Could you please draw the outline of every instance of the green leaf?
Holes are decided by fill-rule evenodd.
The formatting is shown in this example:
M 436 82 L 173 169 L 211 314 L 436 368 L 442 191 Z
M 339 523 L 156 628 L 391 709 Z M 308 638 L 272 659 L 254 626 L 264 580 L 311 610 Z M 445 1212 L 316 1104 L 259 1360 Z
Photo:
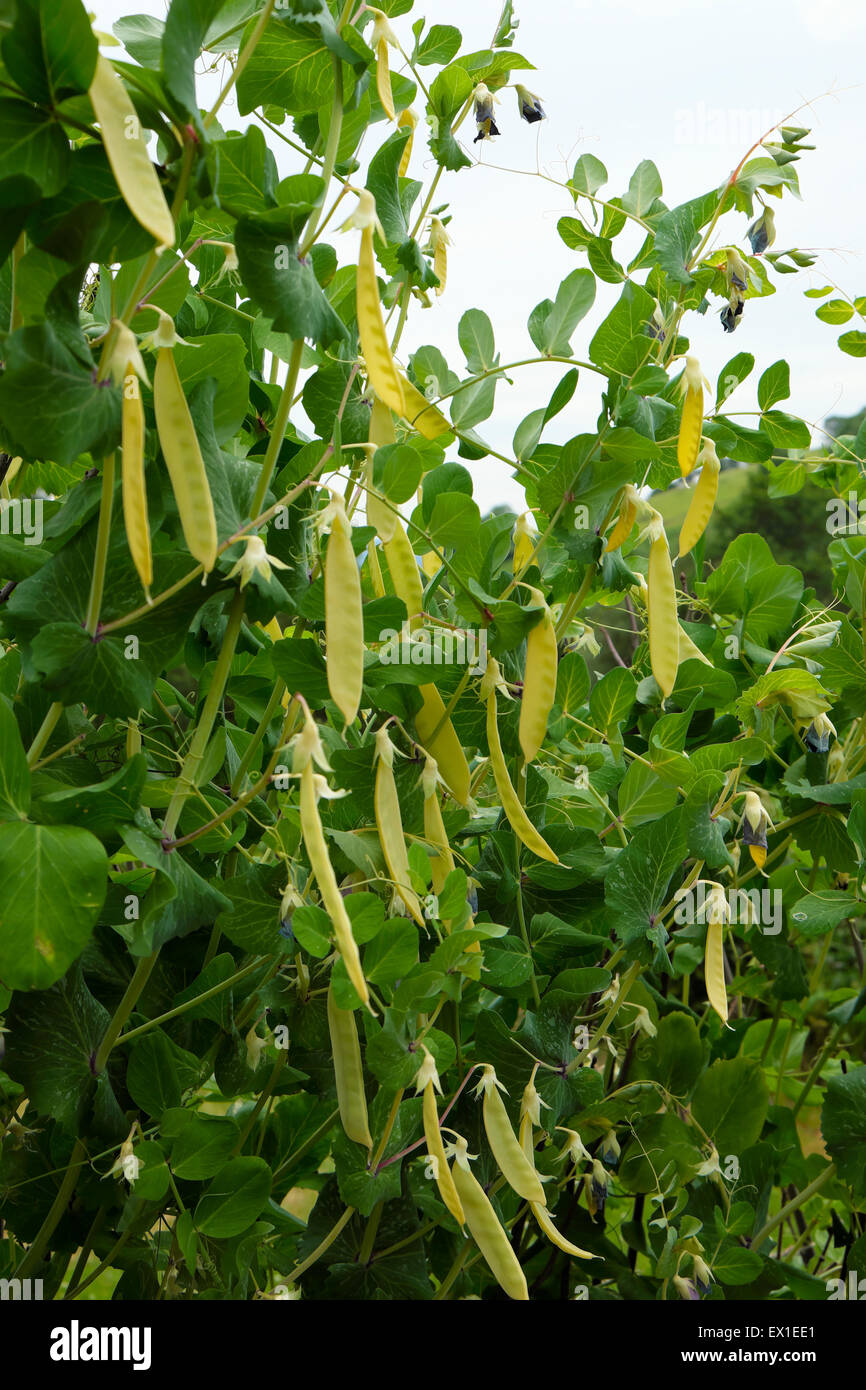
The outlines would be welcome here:
M 494 367 L 499 360 L 495 352 L 495 343 L 493 327 L 487 314 L 480 309 L 469 309 L 462 315 L 458 325 L 458 340 L 466 358 L 467 370 L 471 375 L 477 375 Z
M 572 272 L 562 281 L 554 301 L 546 300 L 537 306 L 530 317 L 529 330 L 533 342 L 540 352 L 549 356 L 569 356 L 571 352 L 570 338 L 581 319 L 587 314 L 595 299 L 595 278 L 590 270 L 579 269 Z
M 32 102 L 51 107 L 57 106 L 64 98 L 88 92 L 95 70 L 98 47 L 96 38 L 81 0 L 18 0 L 15 26 L 4 36 L 2 46 L 3 58 L 10 76 Z
M 729 397 L 739 384 L 746 379 L 754 367 L 755 361 L 753 354 L 743 352 L 733 356 L 722 369 L 718 377 L 716 396 L 716 404 L 717 408 Z
M 595 195 L 598 191 L 608 180 L 608 172 L 603 163 L 595 156 L 591 154 L 585 154 L 580 156 L 575 165 L 571 180 L 571 188 L 575 195 L 584 194 Z
M 0 824 L 0 953 L 0 977 L 11 989 L 45 989 L 64 974 L 83 949 L 93 929 L 106 892 L 108 862 L 102 844 L 86 830 L 69 826 L 49 827 L 17 822 Z
M 196 1205 L 194 1216 L 195 1226 L 203 1235 L 216 1239 L 233 1237 L 248 1229 L 260 1216 L 270 1198 L 272 1177 L 268 1164 L 260 1157 L 240 1157 L 228 1162 L 216 1175 Z
M 790 371 L 788 363 L 783 360 L 779 360 L 766 369 L 759 380 L 758 389 L 758 403 L 762 412 L 767 411 L 779 401 L 788 398 L 790 394 Z
M 293 339 L 309 338 L 323 347 L 346 336 L 346 329 L 326 297 L 311 266 L 299 259 L 297 237 L 302 219 L 296 210 L 281 207 L 255 217 L 244 217 L 238 221 L 235 232 L 235 242 L 241 274 L 252 295 L 265 313 L 272 319 L 274 331 L 289 334 Z
M 834 299 L 821 304 L 815 312 L 816 317 L 826 323 L 837 325 L 845 323 L 852 317 L 854 312 L 853 308 L 846 300 Z
M 861 1195 L 866 1189 L 866 1069 L 861 1064 L 844 1075 L 831 1076 L 828 1080 L 821 1118 L 821 1131 L 830 1154 L 836 1165 L 840 1178 Z
M 116 21 L 111 30 L 130 55 L 142 66 L 159 69 L 161 62 L 162 40 L 165 26 L 164 21 L 148 14 L 137 14 L 122 17 Z
M 197 1059 L 174 1044 L 162 1030 L 156 1030 L 131 1043 L 125 1084 L 132 1098 L 139 1107 L 149 1115 L 158 1118 L 167 1110 L 179 1107 L 184 1090 L 196 1084 L 198 1077 Z
M 681 811 L 677 808 L 634 833 L 628 846 L 619 853 L 605 878 L 605 901 L 613 914 L 617 935 L 625 944 L 639 943 L 647 939 L 663 946 L 666 934 L 659 920 L 660 910 L 667 900 L 669 882 L 685 856 L 685 840 Z
M 0 408 L 6 432 L 27 457 L 49 459 L 64 466 L 72 463 L 84 451 L 91 450 L 96 454 L 109 452 L 120 439 L 120 391 L 112 386 L 96 383 L 92 365 L 85 365 L 59 338 L 48 322 L 19 329 L 7 337 L 4 349 L 5 369 L 0 380 Z M 0 109 L 0 131 L 4 118 Z
M 163 1114 L 159 1133 L 172 1141 L 171 1156 L 171 1169 L 177 1178 L 199 1181 L 214 1176 L 228 1162 L 240 1136 L 239 1125 L 229 1117 L 203 1115 L 180 1109 L 170 1109 Z
M 334 78 L 333 56 L 323 28 L 315 24 L 271 18 L 262 34 L 250 60 L 239 77 L 237 87 L 239 113 L 245 115 L 268 102 L 293 113 L 316 112 L 332 99 Z M 257 21 L 251 19 L 243 34 L 240 45 L 242 51 L 253 34 Z M 358 63 L 360 57 L 345 45 L 341 45 L 342 54 Z M 346 80 L 346 98 L 350 98 L 354 83 Z M 330 41 L 333 45 L 333 19 Z M 322 11 L 322 26 L 326 20 Z
M 21 993 L 16 995 L 6 1017 L 9 1031 L 3 1069 L 24 1087 L 35 1112 L 54 1121 L 65 1131 L 75 1131 L 85 1104 L 95 1087 L 92 1060 L 109 1023 L 109 1013 L 90 993 L 79 967 L 75 965 L 57 984 L 36 994 Z M 6 975 L 1 965 L 0 976 Z
M 717 1060 L 699 1081 L 692 1102 L 692 1113 L 696 1121 L 707 1133 L 724 1161 L 725 1156 L 742 1154 L 760 1139 L 769 1101 L 766 1082 L 760 1064 L 753 1059 L 738 1057 L 728 1060 Z
M 842 335 L 837 339 L 839 348 L 848 355 L 855 357 L 866 357 L 866 332 L 859 330 L 855 330 Z
M 641 287 L 629 281 L 624 287 L 620 299 L 598 329 L 589 346 L 590 359 L 605 371 L 629 375 L 637 371 L 652 350 L 652 340 L 644 331 L 655 309 L 655 300 Z
M 661 196 L 663 189 L 661 177 L 654 163 L 650 160 L 643 160 L 631 176 L 628 191 L 621 199 L 623 208 L 637 217 L 644 217 L 651 209 L 654 202 Z
M 809 449 L 811 442 L 811 432 L 804 421 L 784 412 L 772 410 L 764 413 L 761 419 L 761 428 L 770 438 L 775 448 L 792 449 Z
M 695 1141 L 693 1131 L 674 1115 L 652 1115 L 639 1118 L 634 1125 L 634 1138 L 626 1145 L 617 1170 L 617 1178 L 627 1192 L 636 1193 L 656 1192 L 659 1182 L 659 1176 L 670 1163 L 674 1165 L 679 1184 L 686 1183 L 694 1176 L 702 1161 L 702 1154 Z
M 34 805 L 34 817 L 44 824 L 71 824 L 81 826 L 97 837 L 109 836 L 119 825 L 134 821 L 147 774 L 147 762 L 143 754 L 137 754 L 103 782 L 66 788 L 40 796 Z
M 163 31 L 162 50 L 162 69 L 167 90 L 188 114 L 198 116 L 198 107 L 195 84 L 195 64 L 199 57 L 207 31 L 222 7 L 222 0 L 171 0 Z
M 716 1279 L 726 1286 L 737 1286 L 753 1283 L 759 1276 L 764 1266 L 764 1260 L 758 1252 L 735 1245 L 726 1245 L 713 1260 L 712 1271 Z
M 462 39 L 460 30 L 451 25 L 433 24 L 414 54 L 415 62 L 421 65 L 448 64 L 458 53 Z
M 30 806 L 30 774 L 19 728 L 12 710 L 4 699 L 0 698 L 0 817 L 26 816 Z
M 631 671 L 622 667 L 615 667 L 603 676 L 593 689 L 590 698 L 590 708 L 591 718 L 602 732 L 609 743 L 614 743 L 621 747 L 621 727 L 630 714 L 636 696 L 637 682 Z

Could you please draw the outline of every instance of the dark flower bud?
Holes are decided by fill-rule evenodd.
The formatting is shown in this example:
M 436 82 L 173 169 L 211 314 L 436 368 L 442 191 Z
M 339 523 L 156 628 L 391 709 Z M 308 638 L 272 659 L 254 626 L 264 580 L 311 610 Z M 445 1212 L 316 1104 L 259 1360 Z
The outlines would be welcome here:
M 517 95 L 521 118 L 530 123 L 535 123 L 545 118 L 545 114 L 539 97 L 520 84 L 516 84 L 515 88 Z
M 770 207 L 764 207 L 761 215 L 748 229 L 746 234 L 751 246 L 753 254 L 759 255 L 772 245 L 775 239 L 774 215 Z

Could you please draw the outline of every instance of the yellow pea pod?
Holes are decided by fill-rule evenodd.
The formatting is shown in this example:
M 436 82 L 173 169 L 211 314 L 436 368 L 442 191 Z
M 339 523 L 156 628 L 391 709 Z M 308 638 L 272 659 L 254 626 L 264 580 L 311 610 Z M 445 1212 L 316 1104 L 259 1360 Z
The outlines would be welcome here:
M 535 556 L 535 548 L 539 539 L 538 534 L 531 522 L 531 514 L 527 512 L 520 515 L 515 524 L 513 532 L 513 573 L 516 578 L 526 569 Z
M 134 106 L 112 64 L 108 59 L 98 56 L 89 94 L 111 169 L 125 203 L 135 219 L 164 247 L 172 246 L 175 239 L 174 222 L 141 131 L 140 121 Z
M 282 639 L 283 633 L 278 620 L 275 615 L 267 624 L 255 624 L 268 635 L 272 642 L 276 643 Z M 282 708 L 287 712 L 290 700 L 289 692 L 285 689 L 281 699 Z
M 448 876 L 456 867 L 445 828 L 438 799 L 437 788 L 438 768 L 434 759 L 428 756 L 422 779 L 424 795 L 424 829 L 425 839 L 436 851 L 431 860 L 432 884 L 434 894 L 439 895 Z
M 528 1301 L 529 1295 L 525 1277 L 505 1231 L 483 1189 L 469 1169 L 466 1141 L 459 1138 L 455 1157 L 451 1170 L 456 1191 L 466 1217 L 466 1223 L 488 1266 L 501 1288 L 515 1301 Z
M 533 1215 L 544 1234 L 555 1246 L 573 1257 L 588 1259 L 598 1258 L 592 1253 L 576 1246 L 565 1238 L 555 1225 L 546 1209 L 535 1202 L 530 1205 Z
M 435 292 L 438 297 L 444 292 L 447 282 L 447 248 L 450 243 L 450 238 L 439 218 L 433 216 L 431 226 L 431 244 L 433 252 L 433 268 L 439 282 Z
M 524 1200 L 546 1206 L 546 1199 L 541 1182 L 533 1163 L 529 1160 L 513 1130 L 499 1091 L 493 1067 L 486 1065 L 478 1089 L 483 1090 L 483 1122 L 491 1152 L 507 1182 Z
M 713 443 L 708 440 L 704 444 L 698 460 L 701 470 L 698 482 L 693 491 L 689 508 L 680 531 L 678 546 L 680 557 L 689 553 L 703 534 L 712 513 L 718 492 L 720 469 L 720 463 Z
M 678 643 L 678 659 L 680 664 L 689 659 L 697 659 L 708 665 L 712 665 L 711 661 L 705 656 L 689 636 L 683 627 L 679 624 Z
M 154 380 L 154 408 L 160 445 L 168 469 L 185 539 L 190 552 L 202 565 L 206 572 L 210 572 L 215 564 L 217 549 L 217 530 L 213 503 L 204 463 L 171 348 L 158 348 Z
M 700 446 L 703 424 L 703 379 L 699 362 L 695 357 L 688 355 L 680 389 L 685 396 L 678 439 L 677 453 L 681 474 L 684 478 L 695 469 Z
M 436 686 L 431 684 L 418 687 L 423 702 L 422 707 L 415 716 L 415 727 L 419 743 L 436 762 L 443 780 L 454 798 L 462 805 L 466 805 L 469 799 L 471 776 L 469 766 L 462 746 Z
M 376 76 L 377 90 L 381 104 L 390 120 L 394 121 L 396 116 L 391 85 L 387 42 L 384 37 L 379 39 L 376 45 Z
M 422 1109 L 424 1133 L 428 1153 L 433 1163 L 435 1178 L 441 1196 L 448 1210 L 462 1228 L 466 1223 L 466 1217 L 447 1161 L 439 1123 L 438 1112 L 433 1081 L 431 1080 L 425 1084 Z
M 383 321 L 375 263 L 372 226 L 365 226 L 362 230 L 356 289 L 357 316 L 361 349 L 371 385 L 384 404 L 402 416 L 406 409 L 402 380 L 394 362 Z
M 637 507 L 639 498 L 636 489 L 629 483 L 624 489 L 617 522 L 609 537 L 605 550 L 610 552 L 620 548 L 628 538 L 633 528 L 637 514 Z
M 366 506 L 367 520 L 376 530 L 383 542 L 391 539 L 398 523 L 398 517 L 394 508 L 386 505 L 384 498 L 373 488 L 373 459 L 371 450 L 368 454 L 366 465 Z M 368 437 L 368 442 L 378 448 L 395 442 L 396 438 L 392 415 L 390 409 L 374 395 L 372 404 Z
M 342 714 L 347 726 L 356 718 L 361 701 L 364 663 L 363 610 L 360 575 L 352 546 L 352 531 L 342 498 L 335 494 L 330 534 L 324 565 L 327 660 L 327 677 L 330 694 Z
M 406 108 L 401 112 L 397 121 L 398 129 L 409 127 L 410 133 L 403 152 L 398 170 L 398 178 L 406 176 L 412 153 L 414 138 L 414 132 L 418 119 L 414 111 L 410 108 Z
M 510 780 L 505 762 L 498 730 L 495 685 L 491 685 L 490 693 L 486 696 L 486 730 L 491 763 L 497 790 L 504 813 L 514 832 L 524 845 L 539 857 L 555 864 L 561 862 L 531 822 Z M 496 666 L 493 658 L 488 658 L 488 671 Z
M 341 1123 L 346 1134 L 350 1139 L 368 1149 L 372 1149 L 359 1040 L 353 1011 L 339 1008 L 334 999 L 332 988 L 329 984 L 327 995 L 327 1014 Z
M 404 396 L 404 408 L 399 412 L 408 423 L 427 439 L 434 440 L 444 433 L 451 431 L 452 426 L 439 409 L 428 401 L 421 391 L 403 374 L 398 372 Z
M 651 544 L 649 560 L 647 605 L 650 657 L 652 673 L 665 699 L 669 696 L 675 685 L 679 660 L 679 626 L 675 585 L 668 545 L 661 518 L 658 518 L 658 534 Z
M 351 925 L 329 856 L 318 811 L 312 761 L 307 761 L 301 773 L 300 815 L 302 834 L 314 877 L 324 906 L 332 922 L 339 950 L 345 964 L 349 978 L 363 1002 L 369 1006 L 369 990 L 361 967 L 360 956 Z
M 423 621 L 423 589 L 416 557 L 405 530 L 398 520 L 391 538 L 384 542 L 384 549 L 392 581 L 396 594 L 405 603 L 410 628 L 417 628 Z
M 530 589 L 534 602 L 544 606 L 544 616 L 530 631 L 527 637 L 527 646 L 518 735 L 525 760 L 528 764 L 536 758 L 546 736 L 549 717 L 555 699 L 558 663 L 558 652 L 554 621 L 541 593 L 536 589 Z
M 376 545 L 372 541 L 368 546 L 366 560 L 371 583 L 375 597 L 380 598 L 385 596 L 385 588 Z
M 417 896 L 410 884 L 410 871 L 397 789 L 393 771 L 394 748 L 384 726 L 376 735 L 376 747 L 377 765 L 374 795 L 375 816 L 379 837 L 389 874 L 400 897 L 417 923 L 422 926 L 427 925 Z
M 144 414 L 138 378 L 132 370 L 124 376 L 122 406 L 122 493 L 124 522 L 130 553 L 142 584 L 146 599 L 150 602 L 150 589 L 153 579 L 152 555 L 144 471 L 144 451 L 145 429 Z
M 705 951 L 705 981 L 709 1002 L 723 1022 L 727 1024 L 728 1010 L 724 965 L 723 940 L 724 923 L 731 917 L 724 889 L 721 885 L 713 883 L 706 898 L 705 915 L 708 924 Z

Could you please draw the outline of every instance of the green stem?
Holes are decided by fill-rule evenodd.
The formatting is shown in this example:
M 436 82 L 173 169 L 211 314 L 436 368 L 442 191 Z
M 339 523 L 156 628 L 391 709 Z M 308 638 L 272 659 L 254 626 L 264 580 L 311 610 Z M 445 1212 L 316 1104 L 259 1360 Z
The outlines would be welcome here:
M 115 460 L 113 452 L 105 458 L 102 471 L 102 487 L 96 544 L 88 606 L 85 621 L 86 630 L 92 637 L 96 634 L 99 623 L 99 617 L 103 595 L 110 538 L 115 478 Z
M 262 509 L 265 497 L 273 475 L 278 457 L 284 440 L 300 367 L 304 344 L 302 338 L 293 343 L 285 383 L 283 387 L 255 495 L 251 507 L 251 515 L 258 516 Z
M 37 733 L 28 751 L 27 758 L 28 767 L 32 769 L 39 760 L 42 752 L 49 740 L 63 711 L 64 707 L 61 702 L 54 702 L 49 708 Z
M 380 1223 L 384 1205 L 384 1200 L 380 1200 L 374 1207 L 368 1220 L 357 1259 L 358 1263 L 364 1265 L 370 1261 L 376 1236 Z
M 296 1165 L 314 1145 L 330 1131 L 339 1116 L 339 1109 L 335 1109 L 307 1140 L 288 1156 L 274 1173 L 274 1182 L 278 1181 Z
M 304 239 L 298 254 L 301 258 L 308 253 L 314 243 L 336 164 L 343 119 L 343 103 L 344 97 L 342 67 L 342 60 L 333 54 L 334 88 L 331 119 L 329 127 L 322 172 L 323 187 L 321 200 L 311 214 Z
M 73 1293 L 82 1276 L 91 1252 L 94 1240 L 102 1226 L 107 1215 L 107 1207 L 100 1207 L 97 1212 L 80 1250 L 79 1255 L 67 1285 L 67 1295 Z
M 344 1212 L 320 1244 L 307 1258 L 293 1269 L 288 1277 L 292 1283 L 309 1269 L 327 1250 L 336 1240 L 355 1212 L 355 1208 L 349 1206 Z
M 158 951 L 139 960 L 129 984 L 111 1020 L 97 1052 L 93 1064 L 94 1075 L 99 1075 L 104 1068 L 123 1027 L 133 1010 L 146 984 L 157 958 Z
M 71 1292 L 67 1292 L 64 1301 L 75 1299 L 99 1277 L 110 1266 L 117 1255 L 132 1236 L 132 1226 L 129 1226 L 120 1236 L 105 1258 L 89 1276 Z
M 252 973 L 261 968 L 262 960 L 258 959 L 203 993 L 131 1030 L 116 1038 L 116 1045 L 123 1045 L 156 1027 L 158 1027 L 235 985 Z
M 836 1024 L 831 1031 L 813 1064 L 806 1081 L 794 1105 L 792 1113 L 795 1119 L 798 1114 L 810 1092 L 813 1084 L 820 1072 L 828 1055 L 834 1049 L 843 1025 Z
M 173 837 L 185 801 L 196 782 L 196 778 L 205 753 L 222 700 L 241 627 L 246 595 L 239 588 L 233 599 L 225 632 L 203 709 L 167 811 L 163 829 L 164 838 L 169 839 Z
M 15 1272 L 17 1279 L 30 1278 L 35 1275 L 44 1256 L 52 1235 L 67 1209 L 69 1201 L 77 1184 L 81 1168 L 85 1162 L 86 1149 L 83 1140 L 79 1138 L 75 1143 L 60 1186 L 54 1201 L 24 1259 Z
M 212 124 L 221 106 L 233 88 L 252 56 L 271 17 L 276 0 L 267 0 L 253 32 L 248 42 L 240 54 L 229 79 L 219 94 L 214 105 L 205 117 L 203 123 L 205 128 Z
M 241 1153 L 246 1142 L 264 1105 L 273 1092 L 279 1078 L 280 1074 L 288 1059 L 288 1049 L 281 1049 L 280 1054 L 272 1069 L 266 1085 L 259 1096 L 240 1134 L 232 1152 L 233 1158 Z
M 750 1247 L 757 1252 L 768 1236 L 794 1212 L 807 1202 L 831 1177 L 835 1176 L 835 1165 L 831 1163 L 809 1185 L 782 1207 L 774 1217 L 770 1218 L 754 1237 L 750 1240 Z

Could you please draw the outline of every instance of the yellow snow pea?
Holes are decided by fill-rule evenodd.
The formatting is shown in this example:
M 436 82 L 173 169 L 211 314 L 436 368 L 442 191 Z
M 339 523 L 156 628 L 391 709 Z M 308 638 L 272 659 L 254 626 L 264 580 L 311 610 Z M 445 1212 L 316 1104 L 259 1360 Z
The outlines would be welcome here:
M 359 1040 L 353 1011 L 338 1008 L 329 984 L 327 995 L 327 1014 L 334 1066 L 340 1119 L 346 1135 L 355 1142 L 372 1149 Z
M 107 157 L 123 199 L 133 216 L 154 238 L 161 247 L 173 246 L 175 238 L 174 222 L 142 133 L 139 116 L 121 80 L 110 61 L 99 55 L 89 93 L 100 130 Z
M 657 512 L 650 525 L 651 546 L 649 559 L 647 605 L 651 670 L 664 698 L 669 697 L 676 681 L 679 658 L 679 626 L 675 583 L 665 530 L 661 516 Z
M 705 440 L 697 461 L 701 470 L 699 479 L 692 494 L 689 508 L 680 531 L 678 546 L 680 556 L 686 555 L 697 543 L 706 528 L 713 510 L 718 492 L 720 464 L 714 444 L 709 440 Z
M 362 694 L 364 660 L 363 613 L 360 575 L 353 550 L 351 524 L 347 516 L 343 499 L 337 492 L 325 511 L 330 527 L 330 535 L 324 565 L 324 574 L 328 686 L 332 698 L 340 710 L 347 725 L 352 723 L 357 716 Z
M 547 726 L 556 691 L 558 660 L 557 641 L 553 617 L 540 591 L 529 587 L 535 605 L 543 607 L 543 617 L 530 631 L 527 637 L 524 679 L 519 724 L 519 740 L 526 762 L 530 763 L 537 757 L 547 732 Z
M 144 414 L 138 378 L 134 371 L 129 370 L 125 376 L 123 386 L 121 428 L 122 438 L 122 493 L 124 522 L 130 553 L 142 584 L 146 599 L 150 602 L 150 589 L 153 579 L 153 571 L 147 500 L 144 471 L 144 445 L 145 433 Z
M 678 440 L 678 459 L 682 476 L 686 476 L 694 470 L 700 447 L 703 422 L 703 396 L 704 380 L 698 359 L 691 355 L 686 357 L 686 364 L 680 384 L 680 390 L 684 397 L 682 414 Z
M 520 801 L 509 777 L 499 737 L 497 715 L 496 684 L 500 678 L 498 663 L 492 657 L 488 657 L 488 668 L 482 683 L 482 697 L 486 702 L 486 728 L 490 759 L 498 794 L 505 815 L 514 832 L 524 845 L 539 857 L 557 865 L 560 861 L 532 823 Z
M 190 552 L 202 565 L 207 573 L 215 565 L 217 546 L 217 530 L 213 503 L 204 463 L 171 348 L 159 347 L 154 375 L 154 408 L 160 445 L 168 469 L 185 539 Z
M 387 868 L 397 892 L 418 925 L 425 926 L 425 920 L 417 895 L 411 886 L 409 865 L 398 795 L 393 770 L 394 748 L 385 725 L 376 735 L 376 753 L 377 765 L 374 798 L 376 824 Z
M 451 1171 L 455 1187 L 471 1234 L 499 1285 L 513 1300 L 528 1301 L 529 1295 L 525 1277 L 505 1231 L 483 1189 L 469 1168 L 468 1146 L 464 1138 L 456 1136 L 455 1156 Z
M 318 810 L 315 777 L 312 760 L 308 757 L 301 771 L 300 820 L 303 837 L 311 867 L 324 907 L 332 921 L 338 946 L 350 979 L 362 1001 L 369 1006 L 369 990 L 361 967 L 360 956 L 346 908 L 330 859 Z

